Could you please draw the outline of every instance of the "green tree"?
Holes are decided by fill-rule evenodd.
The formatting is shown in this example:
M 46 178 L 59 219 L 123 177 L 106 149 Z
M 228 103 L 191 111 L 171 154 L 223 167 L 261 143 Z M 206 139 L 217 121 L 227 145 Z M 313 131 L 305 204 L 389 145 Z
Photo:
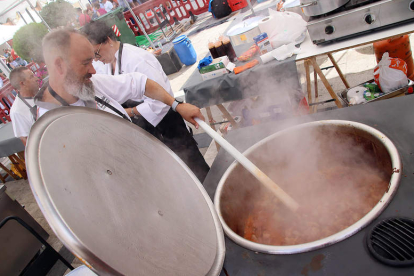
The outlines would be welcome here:
M 76 11 L 70 3 L 63 0 L 55 0 L 57 1 L 51 2 L 42 8 L 40 14 L 52 29 L 62 26 L 65 26 L 76 17 Z
M 40 23 L 31 23 L 22 27 L 14 34 L 13 39 L 13 48 L 18 55 L 25 60 L 29 62 L 33 59 L 34 61 L 39 63 L 43 61 L 42 48 L 42 40 L 44 36 L 48 33 L 48 30 L 44 24 Z

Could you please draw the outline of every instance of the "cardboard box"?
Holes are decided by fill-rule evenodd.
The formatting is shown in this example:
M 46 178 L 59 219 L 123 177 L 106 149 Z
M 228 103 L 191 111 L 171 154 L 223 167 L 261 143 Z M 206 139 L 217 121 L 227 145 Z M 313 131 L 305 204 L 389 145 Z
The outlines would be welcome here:
M 228 72 L 226 68 L 222 68 L 218 70 L 216 70 L 202 74 L 201 74 L 203 81 L 216 78 L 221 76 L 227 74 Z
M 260 55 L 266 54 L 267 53 L 273 50 L 273 49 L 268 38 L 268 37 L 267 33 L 263 33 L 253 38 L 257 46 L 259 47 L 260 51 Z
M 229 62 L 229 60 L 227 56 L 225 56 L 214 59 L 210 65 L 203 67 L 199 70 L 200 74 L 204 74 L 210 72 L 218 70 L 225 68 Z

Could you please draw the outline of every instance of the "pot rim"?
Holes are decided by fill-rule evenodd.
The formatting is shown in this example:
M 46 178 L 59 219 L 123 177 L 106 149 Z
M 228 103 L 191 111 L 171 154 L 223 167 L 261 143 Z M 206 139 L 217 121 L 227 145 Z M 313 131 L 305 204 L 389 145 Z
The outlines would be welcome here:
M 325 238 L 311 242 L 297 245 L 279 246 L 262 244 L 250 241 L 236 234 L 226 223 L 221 213 L 220 207 L 221 201 L 220 197 L 225 183 L 230 174 L 239 163 L 235 160 L 228 168 L 223 175 L 218 185 L 214 198 L 214 204 L 224 231 L 230 239 L 241 246 L 256 252 L 272 254 L 294 254 L 311 251 L 317 249 L 322 248 L 341 241 L 353 235 L 362 229 L 375 219 L 388 205 L 397 190 L 401 176 L 402 170 L 402 164 L 400 156 L 397 149 L 391 140 L 387 137 L 383 133 L 372 127 L 358 122 L 343 120 L 323 120 L 298 125 L 281 130 L 269 136 L 254 144 L 243 153 L 246 156 L 260 146 L 273 139 L 286 133 L 300 129 L 329 125 L 338 126 L 353 127 L 369 133 L 377 138 L 384 146 L 390 155 L 392 167 L 394 171 L 391 176 L 387 190 L 377 204 L 366 215 L 356 222 L 343 230 Z

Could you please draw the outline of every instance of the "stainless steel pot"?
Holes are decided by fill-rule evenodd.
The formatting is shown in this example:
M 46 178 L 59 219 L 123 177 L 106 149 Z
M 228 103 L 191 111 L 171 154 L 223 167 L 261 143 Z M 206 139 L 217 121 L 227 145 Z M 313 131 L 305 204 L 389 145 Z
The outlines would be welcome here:
M 297 6 L 294 6 L 297 8 L 302 8 L 305 15 L 310 16 L 315 16 L 324 14 L 332 11 L 344 5 L 350 1 L 348 0 L 313 0 L 315 1 L 309 0 L 301 0 L 301 4 Z
M 281 163 L 275 163 L 270 166 L 271 168 L 285 162 L 292 162 L 287 149 L 286 140 L 294 138 L 295 142 L 288 144 L 301 154 L 310 148 L 298 146 L 310 132 L 314 131 L 335 129 L 335 138 L 339 140 L 344 137 L 353 136 L 364 149 L 368 146 L 369 151 L 363 153 L 372 155 L 378 169 L 386 173 L 389 183 L 378 203 L 359 220 L 350 226 L 330 236 L 311 242 L 296 245 L 278 246 L 262 244 L 250 241 L 237 234 L 230 226 L 243 227 L 239 217 L 248 212 L 244 207 L 255 206 L 255 202 L 249 201 L 257 189 L 254 183 L 248 180 L 238 163 L 234 162 L 224 174 L 217 188 L 214 200 L 215 206 L 224 230 L 228 237 L 240 245 L 253 251 L 274 254 L 292 254 L 314 250 L 339 242 L 354 234 L 371 222 L 385 209 L 395 193 L 401 177 L 402 164 L 397 150 L 392 141 L 379 131 L 367 125 L 349 121 L 332 120 L 328 121 L 321 121 L 303 124 L 278 132 L 268 137 L 249 148 L 244 154 L 267 173 L 272 172 L 270 168 L 265 169 L 262 164 L 268 164 L 275 160 L 275 156 L 279 157 Z M 282 151 L 287 152 L 286 156 L 280 158 Z M 236 204 L 226 204 L 231 201 Z M 298 165 L 298 172 L 302 169 Z M 229 216 L 229 212 L 235 215 Z
M 244 44 L 251 44 L 255 41 L 252 39 L 256 36 L 261 34 L 261 32 L 258 26 L 258 23 L 265 17 L 263 16 L 256 16 L 258 17 L 253 17 L 245 20 L 237 24 L 228 31 L 227 34 L 229 37 L 234 48 L 234 46 L 236 46 Z

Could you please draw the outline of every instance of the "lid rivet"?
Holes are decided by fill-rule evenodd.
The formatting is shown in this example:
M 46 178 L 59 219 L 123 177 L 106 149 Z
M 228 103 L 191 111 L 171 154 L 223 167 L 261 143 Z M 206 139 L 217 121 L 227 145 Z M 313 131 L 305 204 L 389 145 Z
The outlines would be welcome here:
M 110 175 L 112 175 L 112 172 L 109 170 L 107 170 L 107 173 Z
M 163 214 L 161 210 L 159 210 L 158 213 L 160 216 L 163 216 Z

